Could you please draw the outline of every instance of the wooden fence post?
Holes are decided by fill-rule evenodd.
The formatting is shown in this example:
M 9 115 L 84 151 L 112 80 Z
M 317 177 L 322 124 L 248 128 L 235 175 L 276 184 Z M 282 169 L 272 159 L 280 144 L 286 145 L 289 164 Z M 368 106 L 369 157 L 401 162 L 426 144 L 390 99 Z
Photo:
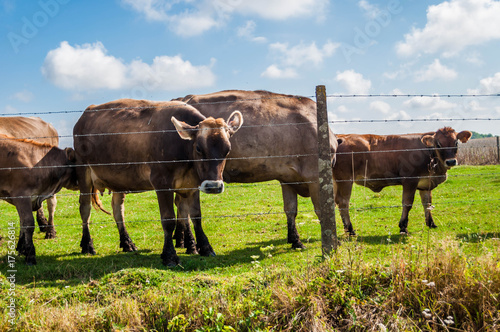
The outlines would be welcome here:
M 500 163 L 500 136 L 498 136 L 496 137 L 497 149 L 497 162 Z
M 324 85 L 316 86 L 317 118 L 318 145 L 319 189 L 319 202 L 320 206 L 319 216 L 321 228 L 322 253 L 324 257 L 330 255 L 331 251 L 337 249 L 337 239 L 334 207 L 335 207 L 333 187 L 332 169 L 329 132 L 327 109 L 326 90 Z

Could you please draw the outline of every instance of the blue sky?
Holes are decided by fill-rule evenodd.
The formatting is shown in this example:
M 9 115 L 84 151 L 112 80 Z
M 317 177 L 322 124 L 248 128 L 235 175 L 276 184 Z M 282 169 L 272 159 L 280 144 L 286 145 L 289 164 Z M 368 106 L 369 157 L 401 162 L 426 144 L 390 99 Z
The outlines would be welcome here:
M 54 124 L 62 137 L 61 146 L 71 146 L 72 127 L 86 106 L 126 97 L 157 100 L 167 100 L 193 93 L 208 93 L 225 89 L 266 90 L 282 93 L 314 96 L 316 85 L 325 85 L 328 94 L 499 94 L 500 87 L 500 0 L 402 1 L 349 0 L 343 1 L 309 0 L 113 0 L 106 1 L 48 0 L 31 1 L 0 0 L 0 75 L 0 114 L 68 111 L 68 113 L 40 114 L 43 119 Z M 500 118 L 500 97 L 460 98 L 435 97 L 429 98 L 404 97 L 396 98 L 328 98 L 329 120 L 385 119 Z M 469 129 L 484 133 L 500 134 L 499 121 L 450 121 L 444 122 L 395 122 L 382 124 L 332 123 L 333 130 L 340 133 L 375 133 L 382 134 L 429 131 L 449 124 L 458 130 Z

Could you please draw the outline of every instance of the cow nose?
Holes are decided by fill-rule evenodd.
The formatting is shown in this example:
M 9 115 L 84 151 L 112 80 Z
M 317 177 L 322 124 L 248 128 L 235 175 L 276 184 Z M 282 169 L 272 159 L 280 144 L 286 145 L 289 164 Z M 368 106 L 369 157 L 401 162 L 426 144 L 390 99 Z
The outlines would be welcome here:
M 215 181 L 210 180 L 207 180 L 203 181 L 200 187 L 200 190 L 205 193 L 210 194 L 218 194 L 223 192 L 224 190 L 224 185 L 223 181 L 219 180 Z
M 452 167 L 457 165 L 457 160 L 455 159 L 447 159 L 446 162 L 445 161 L 447 167 Z

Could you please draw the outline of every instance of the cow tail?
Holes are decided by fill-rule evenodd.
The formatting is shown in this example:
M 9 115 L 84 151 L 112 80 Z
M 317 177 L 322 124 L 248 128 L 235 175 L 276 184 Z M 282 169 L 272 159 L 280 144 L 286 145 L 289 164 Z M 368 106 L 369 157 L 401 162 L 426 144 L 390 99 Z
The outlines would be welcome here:
M 112 214 L 103 208 L 102 202 L 99 197 L 99 190 L 97 190 L 93 185 L 92 190 L 91 199 L 93 207 L 98 211 L 100 210 L 101 211 L 109 215 L 111 215 Z

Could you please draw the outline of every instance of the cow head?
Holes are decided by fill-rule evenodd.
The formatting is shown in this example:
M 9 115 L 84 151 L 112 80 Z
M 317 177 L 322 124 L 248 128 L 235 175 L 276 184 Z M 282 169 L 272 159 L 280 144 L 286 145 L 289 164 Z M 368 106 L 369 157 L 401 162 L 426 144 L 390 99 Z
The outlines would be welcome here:
M 200 190 L 206 193 L 221 193 L 224 188 L 223 178 L 222 176 L 227 156 L 230 152 L 231 146 L 229 139 L 241 126 L 243 122 L 242 114 L 238 111 L 234 111 L 229 117 L 227 122 L 220 118 L 216 119 L 209 117 L 205 119 L 195 126 L 192 126 L 173 117 L 172 121 L 176 128 L 178 133 L 182 139 L 193 141 L 193 153 L 192 158 L 196 161 L 195 166 L 198 175 L 202 182 Z
M 467 142 L 472 135 L 471 131 L 463 131 L 457 134 L 454 129 L 448 127 L 444 127 L 436 132 L 434 135 L 426 135 L 422 137 L 422 141 L 426 146 L 434 148 L 436 156 L 437 156 L 441 164 L 442 164 L 448 169 L 452 167 L 457 165 L 457 161 L 456 157 L 458 149 L 458 141 L 461 141 L 463 143 Z

